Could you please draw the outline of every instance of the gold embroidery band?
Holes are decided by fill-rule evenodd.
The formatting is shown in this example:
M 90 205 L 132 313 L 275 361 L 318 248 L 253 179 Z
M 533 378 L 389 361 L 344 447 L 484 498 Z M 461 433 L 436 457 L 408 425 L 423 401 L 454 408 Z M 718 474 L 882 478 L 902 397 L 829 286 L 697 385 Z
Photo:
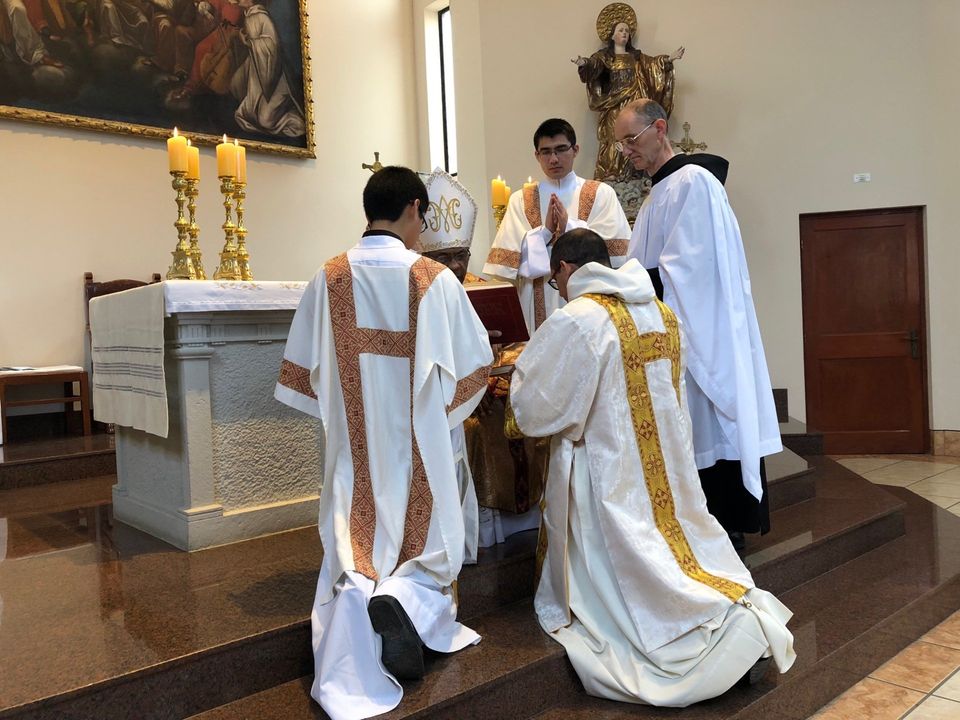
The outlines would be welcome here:
M 623 239 L 613 239 L 609 240 L 605 240 L 606 247 L 611 258 L 616 257 L 624 256 L 627 254 L 629 245 L 629 240 Z
M 310 398 L 316 400 L 317 396 L 312 389 L 310 382 L 310 371 L 309 369 L 284 359 L 281 364 L 279 379 L 280 384 L 300 394 Z
M 486 262 L 490 264 L 497 265 L 514 269 L 519 269 L 521 258 L 520 252 L 499 248 L 492 248 L 489 253 Z
M 412 394 L 417 314 L 420 299 L 432 280 L 444 266 L 422 258 L 411 266 L 409 288 L 409 325 L 407 331 L 392 331 L 358 327 L 351 269 L 345 253 L 328 261 L 325 268 L 329 306 L 339 373 L 344 401 L 353 466 L 353 490 L 350 520 L 350 532 L 355 570 L 374 580 L 379 579 L 372 558 L 376 525 L 376 512 L 370 470 L 359 360 L 363 353 L 409 358 Z M 424 547 L 432 506 L 432 496 L 413 431 L 413 411 L 411 394 L 412 477 L 400 556 L 416 557 Z
M 592 211 L 601 182 L 594 180 L 585 181 L 580 193 L 578 211 L 578 218 L 582 221 L 586 222 Z
M 672 365 L 672 379 L 679 401 L 680 389 L 680 339 L 676 317 L 668 307 L 658 301 L 666 332 L 651 332 L 639 335 L 632 317 L 623 302 L 611 296 L 588 294 L 587 297 L 605 308 L 618 333 L 633 424 L 647 489 L 656 525 L 681 569 L 689 578 L 721 593 L 735 603 L 747 592 L 747 588 L 730 580 L 709 573 L 700 565 L 677 518 L 675 503 L 667 476 L 652 399 L 649 392 L 645 365 L 660 359 L 669 359 Z
M 465 378 L 462 379 L 457 383 L 453 400 L 446 410 L 448 415 L 476 395 L 482 389 L 486 388 L 490 370 L 490 365 L 479 368 Z

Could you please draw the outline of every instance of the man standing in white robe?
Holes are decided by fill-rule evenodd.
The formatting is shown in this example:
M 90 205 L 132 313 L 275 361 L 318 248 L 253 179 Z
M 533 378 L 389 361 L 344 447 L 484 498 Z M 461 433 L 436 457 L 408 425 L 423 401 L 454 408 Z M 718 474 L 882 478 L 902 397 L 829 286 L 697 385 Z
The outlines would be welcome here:
M 509 198 L 507 209 L 483 268 L 483 273 L 513 282 L 517 287 L 528 330 L 531 335 L 563 301 L 555 289 L 545 284 L 550 272 L 549 258 L 553 242 L 564 232 L 577 228 L 590 228 L 606 241 L 615 266 L 621 264 L 625 258 L 630 230 L 628 222 L 614 190 L 602 182 L 580 178 L 572 169 L 579 150 L 574 128 L 564 119 L 553 118 L 542 122 L 534 134 L 535 155 L 545 177 L 541 182 L 527 184 Z
M 464 562 L 465 530 L 450 430 L 463 422 L 484 394 L 492 355 L 488 338 L 460 283 L 446 267 L 415 254 L 428 198 L 422 181 L 408 168 L 388 167 L 371 176 L 362 197 L 369 227 L 357 246 L 327 262 L 308 285 L 292 324 L 275 393 L 276 399 L 322 420 L 326 440 L 319 527 L 324 553 L 312 616 L 315 677 L 310 693 L 333 720 L 367 718 L 396 708 L 403 695 L 399 680 L 420 678 L 423 673 L 423 647 L 449 653 L 479 642 L 479 635 L 456 621 L 456 606 L 451 587 Z
M 511 388 L 512 423 L 526 436 L 553 436 L 544 514 L 546 553 L 534 603 L 541 627 L 563 645 L 588 694 L 620 701 L 680 707 L 720 695 L 751 671 L 759 659 L 771 657 L 783 673 L 795 662 L 792 635 L 785 626 L 792 614 L 772 595 L 757 588 L 717 521 L 707 511 L 696 470 L 685 399 L 682 338 L 676 316 L 656 298 L 648 273 L 635 259 L 613 271 L 602 240 L 588 230 L 576 230 L 558 239 L 551 260 L 555 282 L 568 304 L 554 313 L 533 337 L 517 362 Z
M 627 104 L 613 125 L 620 149 L 638 170 L 646 170 L 654 184 L 637 217 L 628 253 L 650 272 L 662 300 L 676 313 L 684 327 L 688 344 L 687 385 L 696 460 L 709 509 L 728 533 L 739 553 L 744 553 L 744 533 L 768 532 L 770 522 L 763 457 L 780 451 L 782 447 L 769 376 L 751 292 L 751 286 L 739 227 L 722 184 L 726 177 L 727 161 L 712 155 L 675 155 L 668 137 L 664 109 L 649 99 Z

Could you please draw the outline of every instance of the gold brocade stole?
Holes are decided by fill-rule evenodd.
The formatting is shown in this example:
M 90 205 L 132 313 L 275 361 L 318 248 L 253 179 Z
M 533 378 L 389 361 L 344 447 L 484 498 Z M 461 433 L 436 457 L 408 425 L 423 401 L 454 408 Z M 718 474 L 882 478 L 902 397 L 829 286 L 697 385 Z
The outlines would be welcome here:
M 532 229 L 543 225 L 540 204 L 539 183 L 524 187 L 523 195 L 526 218 Z M 594 180 L 587 180 L 581 189 L 579 198 L 578 215 L 579 220 L 586 222 L 592 211 L 600 183 Z M 546 314 L 544 288 L 545 279 L 541 277 L 533 280 L 534 300 L 534 329 L 538 328 L 546 319 Z M 553 244 L 554 236 L 548 244 Z
M 747 592 L 747 588 L 730 580 L 708 573 L 699 563 L 676 516 L 676 506 L 668 480 L 658 428 L 646 375 L 646 364 L 666 358 L 672 363 L 672 380 L 680 403 L 680 337 L 676 316 L 665 304 L 656 300 L 667 332 L 650 332 L 639 335 L 633 318 L 622 300 L 608 295 L 587 294 L 583 295 L 606 309 L 619 337 L 631 415 L 648 494 L 657 529 L 663 537 L 684 574 L 693 580 L 720 592 L 735 603 Z
M 411 266 L 409 280 L 409 318 L 407 331 L 394 331 L 358 327 L 351 269 L 345 253 L 328 261 L 325 270 L 333 338 L 344 402 L 353 467 L 353 490 L 350 520 L 350 534 L 356 571 L 373 580 L 379 579 L 372 558 L 376 525 L 376 512 L 371 477 L 359 359 L 362 353 L 386 356 L 408 358 L 410 369 L 410 419 L 412 454 L 412 475 L 405 519 L 404 533 L 397 565 L 421 554 L 425 544 L 432 510 L 433 498 L 415 435 L 413 421 L 413 388 L 418 308 L 421 299 L 434 279 L 445 266 L 422 257 Z

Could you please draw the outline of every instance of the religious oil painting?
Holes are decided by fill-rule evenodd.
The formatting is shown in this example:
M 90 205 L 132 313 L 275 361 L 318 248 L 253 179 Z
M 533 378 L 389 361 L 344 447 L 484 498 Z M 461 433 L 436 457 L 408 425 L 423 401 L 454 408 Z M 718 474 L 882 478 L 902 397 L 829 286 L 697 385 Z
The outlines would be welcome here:
M 199 143 L 211 144 L 223 134 L 241 139 L 251 149 L 302 157 L 313 157 L 313 130 L 306 0 L 0 0 L 0 117 L 157 138 L 168 137 L 174 125 Z

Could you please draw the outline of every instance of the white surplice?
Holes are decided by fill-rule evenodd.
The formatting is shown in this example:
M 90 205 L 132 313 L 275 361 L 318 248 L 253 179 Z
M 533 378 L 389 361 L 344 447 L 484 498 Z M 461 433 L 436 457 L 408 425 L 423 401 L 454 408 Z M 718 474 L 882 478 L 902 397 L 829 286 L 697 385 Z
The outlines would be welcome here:
M 667 338 L 668 311 L 657 305 L 648 273 L 633 259 L 616 271 L 591 262 L 574 272 L 569 283 L 570 302 L 553 314 L 533 337 L 517 362 L 511 388 L 511 403 L 519 429 L 527 436 L 553 436 L 543 518 L 548 548 L 534 603 L 541 627 L 564 646 L 588 693 L 616 700 L 682 707 L 726 692 L 759 658 L 772 656 L 783 673 L 795 660 L 791 634 L 785 626 L 792 613 L 770 594 L 757 588 L 721 527 L 707 511 L 696 468 L 684 394 L 683 375 L 663 353 L 631 370 L 644 378 L 643 400 L 651 408 L 640 418 L 640 400 L 632 406 L 619 333 L 605 307 L 584 293 L 620 298 L 640 336 Z M 655 451 L 641 451 L 641 438 L 657 438 Z M 678 361 L 682 341 L 675 337 Z
M 549 262 L 552 235 L 543 224 L 552 194 L 556 194 L 568 212 L 568 223 L 562 232 L 578 228 L 590 228 L 606 241 L 613 266 L 617 267 L 624 261 L 630 232 L 629 224 L 613 188 L 601 182 L 588 181 L 572 172 L 559 181 L 543 180 L 538 183 L 539 207 L 527 208 L 525 190 L 518 190 L 511 195 L 503 221 L 497 233 L 482 272 L 487 275 L 499 277 L 516 284 L 528 329 L 531 334 L 536 330 L 535 313 L 535 280 L 541 280 L 546 317 L 564 303 L 558 292 L 543 282 L 551 274 Z M 589 203 L 584 192 L 585 187 L 596 191 Z
M 664 290 L 664 302 L 674 311 L 684 326 L 687 343 L 687 387 L 698 469 L 711 467 L 719 460 L 740 460 L 744 487 L 757 499 L 761 499 L 760 458 L 780 451 L 782 447 L 770 380 L 753 301 L 748 271 L 739 227 L 723 186 L 708 169 L 689 163 L 656 183 L 639 211 L 628 252 L 647 269 L 659 268 Z
M 406 249 L 394 235 L 369 235 L 347 253 L 357 327 L 401 335 L 416 323 L 415 352 L 411 374 L 410 359 L 364 350 L 359 356 L 359 378 L 349 377 L 342 384 L 334 338 L 334 323 L 343 323 L 343 314 L 332 314 L 326 276 L 330 263 L 319 271 L 308 286 L 293 321 L 276 392 L 277 399 L 322 420 L 327 441 L 318 525 L 324 552 L 312 617 L 316 676 L 311 693 L 333 720 L 371 717 L 398 706 L 403 689 L 380 664 L 380 640 L 367 617 L 367 603 L 373 595 L 388 593 L 399 600 L 428 648 L 449 653 L 479 641 L 477 633 L 456 622 L 456 607 L 449 589 L 464 561 L 469 494 L 474 492 L 457 469 L 456 431 L 484 394 L 492 355 L 487 334 L 453 272 Z M 349 422 L 362 422 L 374 515 L 371 545 L 359 546 L 352 512 L 356 483 Z M 420 554 L 401 560 L 409 529 L 404 516 L 415 477 L 414 439 L 419 451 L 433 501 Z M 409 310 L 408 287 L 414 277 L 415 263 L 432 277 L 413 311 Z M 362 392 L 362 403 L 348 421 L 346 397 L 356 401 L 356 392 Z

